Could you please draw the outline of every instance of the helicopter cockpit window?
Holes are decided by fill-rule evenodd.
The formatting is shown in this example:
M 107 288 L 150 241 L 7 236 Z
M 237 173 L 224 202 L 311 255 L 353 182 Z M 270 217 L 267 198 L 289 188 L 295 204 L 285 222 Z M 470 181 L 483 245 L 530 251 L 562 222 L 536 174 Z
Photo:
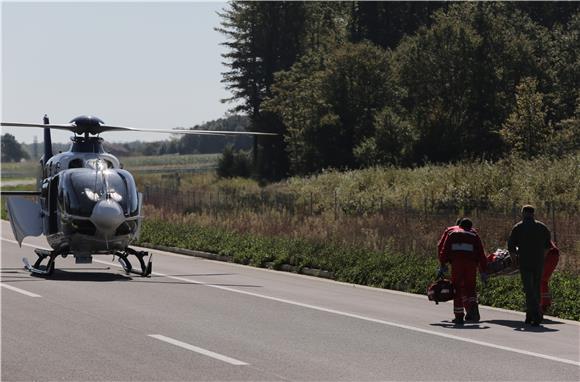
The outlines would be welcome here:
M 112 168 L 112 163 L 109 161 L 102 159 L 91 159 L 86 161 L 86 167 L 99 171 L 103 171 L 109 168 Z
M 117 170 L 116 172 L 123 181 L 126 187 L 127 195 L 126 206 L 123 206 L 130 216 L 136 216 L 139 212 L 139 204 L 137 190 L 134 179 L 131 174 L 127 171 L 123 170 Z
M 130 174 L 125 171 L 119 171 L 109 170 L 101 172 L 86 171 L 77 171 L 79 170 L 67 174 L 64 183 L 64 191 L 67 195 L 66 201 L 67 205 L 66 208 L 69 214 L 87 217 L 91 215 L 94 207 L 98 201 L 109 199 L 119 203 L 126 215 L 135 216 L 138 212 L 138 202 L 135 184 Z
M 83 160 L 78 158 L 69 162 L 69 168 L 82 168 L 83 166 Z

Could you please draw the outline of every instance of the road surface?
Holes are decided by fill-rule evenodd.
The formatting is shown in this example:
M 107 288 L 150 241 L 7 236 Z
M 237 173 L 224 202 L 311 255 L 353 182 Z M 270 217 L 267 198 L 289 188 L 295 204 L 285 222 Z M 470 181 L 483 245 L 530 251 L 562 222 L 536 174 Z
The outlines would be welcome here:
M 426 297 L 335 282 L 326 280 L 155 251 L 152 277 L 126 276 L 110 256 L 95 256 L 91 265 L 75 265 L 72 258 L 57 258 L 57 268 L 51 279 L 35 278 L 23 270 L 21 258 L 25 256 L 34 261 L 33 247 L 48 248 L 44 238 L 27 238 L 21 249 L 14 240 L 8 223 L 3 220 L 1 250 L 1 381 L 8 381 L 170 381 L 382 381 L 389 380 L 468 381 L 475 380 L 580 381 L 580 326 L 575 322 L 551 318 L 540 328 L 524 328 L 522 313 L 481 307 L 482 322 L 455 329 L 451 323 L 452 309 L 451 303 L 433 304 Z

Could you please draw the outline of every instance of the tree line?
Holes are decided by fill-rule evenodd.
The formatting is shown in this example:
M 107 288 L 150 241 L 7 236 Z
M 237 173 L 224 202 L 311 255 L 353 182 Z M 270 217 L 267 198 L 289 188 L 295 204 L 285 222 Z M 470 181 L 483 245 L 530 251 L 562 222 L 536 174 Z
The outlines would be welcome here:
M 580 2 L 255 2 L 233 1 L 221 13 L 221 26 L 217 28 L 226 38 L 224 59 L 228 69 L 223 75 L 223 81 L 236 104 L 232 110 L 249 115 L 251 130 L 280 133 L 279 138 L 260 139 L 257 172 L 260 177 L 278 179 L 291 175 L 316 173 L 328 168 L 346 169 L 382 165 L 414 166 L 432 162 L 442 163 L 473 159 L 498 159 L 510 154 L 528 158 L 540 155 L 558 156 L 578 152 L 580 145 L 580 99 L 578 91 L 580 63 Z

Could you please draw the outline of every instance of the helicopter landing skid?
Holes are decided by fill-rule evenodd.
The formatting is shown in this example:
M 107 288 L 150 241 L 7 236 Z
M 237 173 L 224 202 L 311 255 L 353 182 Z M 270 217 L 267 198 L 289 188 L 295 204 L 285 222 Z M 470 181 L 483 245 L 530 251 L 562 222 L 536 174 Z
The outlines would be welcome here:
M 54 272 L 55 264 L 54 266 L 55 259 L 59 254 L 59 252 L 40 249 L 36 249 L 34 250 L 38 257 L 34 265 L 30 265 L 30 263 L 25 256 L 22 260 L 26 269 L 33 275 L 50 276 Z M 48 258 L 48 262 L 44 269 L 41 268 L 41 264 L 45 258 Z
M 152 254 L 144 251 L 137 251 L 131 248 L 127 247 L 123 253 L 119 251 L 115 253 L 119 258 L 119 262 L 127 274 L 133 273 L 139 275 L 143 277 L 150 277 L 152 270 Z M 134 270 L 128 258 L 129 255 L 133 255 L 136 256 L 140 264 L 141 272 Z M 148 261 L 146 265 L 143 257 L 148 256 Z

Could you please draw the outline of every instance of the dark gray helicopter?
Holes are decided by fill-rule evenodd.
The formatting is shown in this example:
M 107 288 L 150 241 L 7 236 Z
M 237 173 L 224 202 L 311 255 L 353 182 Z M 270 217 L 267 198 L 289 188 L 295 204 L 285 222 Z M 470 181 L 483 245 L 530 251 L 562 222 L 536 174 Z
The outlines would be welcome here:
M 100 133 L 108 131 L 125 131 L 158 132 L 177 134 L 218 135 L 254 135 L 254 148 L 258 136 L 272 136 L 277 134 L 257 132 L 242 132 L 174 129 L 170 130 L 155 130 L 106 125 L 99 118 L 84 115 L 75 118 L 68 124 L 50 124 L 46 114 L 42 124 L 1 122 L 0 126 L 44 128 L 44 154 L 40 161 L 42 172 L 39 191 L 3 191 L 1 195 L 8 195 L 7 206 L 11 227 L 20 246 L 25 237 L 45 235 L 52 250 L 35 249 L 38 258 L 32 266 L 24 257 L 25 268 L 34 274 L 49 276 L 54 272 L 55 257 L 73 255 L 76 263 L 92 263 L 92 256 L 100 254 L 116 255 L 127 273 L 135 273 L 147 278 L 152 272 L 151 254 L 133 249 L 128 245 L 138 237 L 143 216 L 141 212 L 142 196 L 138 191 L 133 177 L 130 172 L 122 169 L 118 159 L 103 149 Z M 69 151 L 53 155 L 50 129 L 69 130 L 75 134 L 71 139 L 72 143 Z M 139 262 L 141 270 L 135 272 L 129 259 L 130 254 L 135 256 Z M 38 202 L 18 196 L 38 195 Z M 42 266 L 44 259 L 48 259 L 47 264 Z

